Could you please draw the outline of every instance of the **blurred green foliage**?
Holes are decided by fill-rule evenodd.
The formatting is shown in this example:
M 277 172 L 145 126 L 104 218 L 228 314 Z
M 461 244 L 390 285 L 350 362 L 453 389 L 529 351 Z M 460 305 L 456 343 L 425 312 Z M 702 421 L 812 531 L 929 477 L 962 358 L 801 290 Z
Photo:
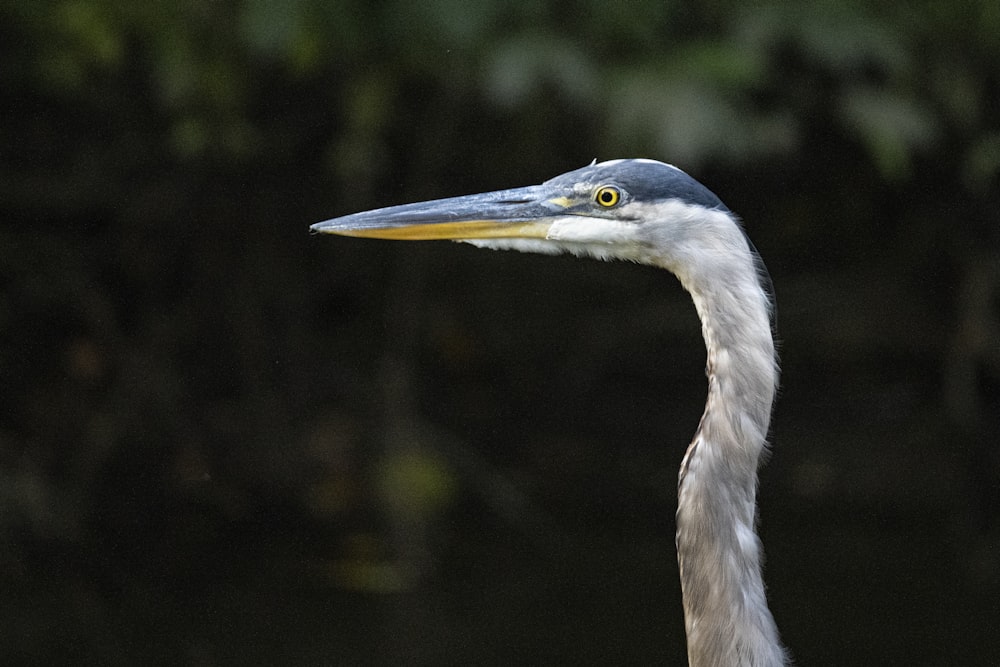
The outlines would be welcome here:
M 605 149 L 654 150 L 681 161 L 738 163 L 764 155 L 788 155 L 805 149 L 807 114 L 825 111 L 843 137 L 861 142 L 884 178 L 903 178 L 916 157 L 929 153 L 958 131 L 965 141 L 953 147 L 961 164 L 974 159 L 976 174 L 989 169 L 982 158 L 969 155 L 990 132 L 991 76 L 999 57 L 997 9 L 986 0 L 953 7 L 937 2 L 884 4 L 866 2 L 760 3 L 745 5 L 654 2 L 545 4 L 484 2 L 470 8 L 446 1 L 426 3 L 276 2 L 151 3 L 133 8 L 118 2 L 7 2 L 14 60 L 7 65 L 9 81 L 69 102 L 98 92 L 100 86 L 141 84 L 153 109 L 169 117 L 168 146 L 181 158 L 195 159 L 209 151 L 245 158 L 261 140 L 260 97 L 277 77 L 290 87 L 328 84 L 333 89 L 317 101 L 335 105 L 328 112 L 349 115 L 357 150 L 370 152 L 400 121 L 392 102 L 421 105 L 444 91 L 521 116 L 518 126 L 534 132 L 550 131 L 549 120 L 531 109 L 552 95 L 599 128 Z

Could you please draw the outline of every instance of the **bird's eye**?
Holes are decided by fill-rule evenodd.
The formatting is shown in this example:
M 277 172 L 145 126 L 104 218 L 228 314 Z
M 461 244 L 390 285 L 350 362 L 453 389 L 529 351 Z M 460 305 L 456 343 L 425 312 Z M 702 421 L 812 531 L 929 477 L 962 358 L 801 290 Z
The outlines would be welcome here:
M 602 186 L 595 191 L 594 199 L 601 207 L 610 208 L 615 206 L 621 201 L 622 193 L 618 187 L 612 186 Z

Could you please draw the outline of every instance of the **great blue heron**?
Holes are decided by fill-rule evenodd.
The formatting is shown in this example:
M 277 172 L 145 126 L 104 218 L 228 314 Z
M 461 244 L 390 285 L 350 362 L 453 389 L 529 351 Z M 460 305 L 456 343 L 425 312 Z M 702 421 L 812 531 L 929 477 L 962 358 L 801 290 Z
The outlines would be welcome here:
M 761 570 L 761 543 L 755 531 L 757 469 L 766 441 L 778 376 L 771 322 L 772 304 L 766 271 L 734 215 L 713 193 L 678 168 L 650 159 L 629 159 L 595 163 L 534 186 L 383 208 L 332 219 L 312 225 L 312 231 L 353 236 L 412 240 L 453 239 L 484 247 L 554 254 L 564 252 L 604 259 L 623 259 L 665 268 L 675 274 L 691 295 L 700 317 L 707 351 L 708 399 L 699 427 L 683 459 L 679 474 L 676 543 L 683 597 L 689 664 L 700 667 L 775 666 L 788 662 L 766 600 Z

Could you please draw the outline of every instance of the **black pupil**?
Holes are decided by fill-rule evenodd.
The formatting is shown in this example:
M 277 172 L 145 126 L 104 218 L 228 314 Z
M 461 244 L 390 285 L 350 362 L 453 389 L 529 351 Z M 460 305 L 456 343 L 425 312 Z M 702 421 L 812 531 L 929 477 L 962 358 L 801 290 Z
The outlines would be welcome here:
M 604 190 L 600 196 L 602 203 L 608 204 L 614 201 L 614 195 L 613 191 L 609 190 Z

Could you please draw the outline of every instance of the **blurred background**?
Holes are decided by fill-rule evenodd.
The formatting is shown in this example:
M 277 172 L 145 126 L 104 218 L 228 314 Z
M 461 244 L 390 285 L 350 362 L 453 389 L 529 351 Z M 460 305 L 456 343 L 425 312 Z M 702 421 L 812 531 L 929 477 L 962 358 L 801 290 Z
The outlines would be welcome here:
M 673 541 L 677 468 L 703 409 L 704 349 L 694 308 L 672 275 L 646 267 L 486 251 L 449 243 L 401 243 L 309 236 L 312 222 L 372 207 L 537 183 L 600 158 L 647 157 L 673 162 L 704 182 L 740 215 L 770 270 L 777 295 L 783 378 L 760 500 L 770 602 L 785 642 L 800 665 L 1000 665 L 1000 5 L 993 0 L 961 2 L 699 2 L 217 1 L 5 0 L 0 7 L 0 639 L 5 665 L 336 665 L 685 664 L 683 623 Z

